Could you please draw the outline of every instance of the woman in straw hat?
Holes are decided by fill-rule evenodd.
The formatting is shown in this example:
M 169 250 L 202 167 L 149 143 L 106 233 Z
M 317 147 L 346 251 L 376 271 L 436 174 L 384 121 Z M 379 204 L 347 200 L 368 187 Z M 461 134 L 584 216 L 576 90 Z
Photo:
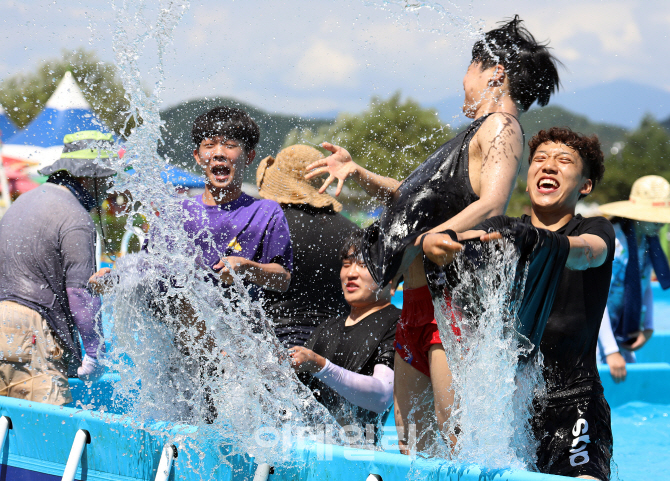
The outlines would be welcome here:
M 601 356 L 605 357 L 615 382 L 624 381 L 626 374 L 625 362 L 635 362 L 634 352 L 642 347 L 653 334 L 653 299 L 651 287 L 651 273 L 652 267 L 663 289 L 670 287 L 670 272 L 667 259 L 661 248 L 658 234 L 661 227 L 670 221 L 670 183 L 660 176 L 651 175 L 640 178 L 633 183 L 629 200 L 605 204 L 599 208 L 602 213 L 612 217 L 616 235 L 615 255 L 606 313 L 603 319 L 599 336 Z
M 314 328 L 324 321 L 348 312 L 349 307 L 346 303 L 339 282 L 340 261 L 339 250 L 343 241 L 358 227 L 339 213 L 342 209 L 342 204 L 326 193 L 320 194 L 317 187 L 305 179 L 306 166 L 324 157 L 317 149 L 305 145 L 293 145 L 282 150 L 275 158 L 270 156 L 260 162 L 257 172 L 257 184 L 261 198 L 274 200 L 280 204 L 288 222 L 294 254 L 294 269 L 289 290 L 285 293 L 268 292 L 265 296 L 267 313 L 274 319 L 276 335 L 287 347 L 304 345 Z

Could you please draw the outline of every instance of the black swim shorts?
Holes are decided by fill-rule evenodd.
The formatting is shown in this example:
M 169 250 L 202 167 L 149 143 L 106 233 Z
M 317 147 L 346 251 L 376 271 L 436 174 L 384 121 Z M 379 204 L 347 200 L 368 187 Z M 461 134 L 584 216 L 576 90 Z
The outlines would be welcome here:
M 535 405 L 536 413 L 533 419 L 533 431 L 539 443 L 537 467 L 541 473 L 573 477 L 587 475 L 603 481 L 610 480 L 610 464 L 613 446 L 610 409 L 602 393 L 594 393 L 590 390 L 576 389 L 558 396 L 554 395 Z

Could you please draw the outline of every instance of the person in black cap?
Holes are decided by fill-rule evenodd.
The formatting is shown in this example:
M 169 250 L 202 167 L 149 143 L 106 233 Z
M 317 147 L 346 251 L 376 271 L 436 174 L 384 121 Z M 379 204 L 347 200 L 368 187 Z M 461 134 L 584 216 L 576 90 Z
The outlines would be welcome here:
M 22 195 L 8 210 L 0 222 L 0 395 L 57 405 L 69 403 L 72 399 L 68 383 L 68 372 L 76 373 L 82 380 L 91 381 L 101 377 L 103 370 L 98 360 L 104 351 L 98 314 L 101 303 L 100 298 L 88 290 L 88 284 L 107 270 L 95 271 L 95 225 L 88 212 L 98 206 L 107 194 L 110 179 L 117 172 L 105 163 L 112 157 L 116 157 L 112 135 L 94 131 L 82 131 L 65 136 L 61 158 L 39 172 L 49 177 L 45 184 Z M 85 353 L 81 352 L 79 336 L 83 342 Z

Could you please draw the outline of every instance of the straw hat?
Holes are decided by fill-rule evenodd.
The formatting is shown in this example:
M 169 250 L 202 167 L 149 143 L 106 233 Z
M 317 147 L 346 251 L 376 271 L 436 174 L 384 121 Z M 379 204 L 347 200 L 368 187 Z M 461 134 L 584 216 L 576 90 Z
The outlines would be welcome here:
M 600 206 L 599 209 L 602 214 L 607 215 L 626 218 L 640 221 L 660 223 L 670 223 L 670 183 L 662 177 L 654 175 L 650 175 L 639 178 L 635 181 L 632 187 L 629 200 L 610 203 Z
M 281 150 L 276 158 L 270 156 L 263 159 L 258 166 L 256 179 L 259 195 L 263 198 L 273 200 L 281 204 L 308 204 L 317 208 L 331 207 L 337 212 L 342 211 L 342 204 L 327 193 L 319 194 L 316 180 L 314 184 L 304 178 L 306 171 L 306 166 L 320 159 L 325 158 L 323 154 L 314 148 L 306 145 L 294 145 Z

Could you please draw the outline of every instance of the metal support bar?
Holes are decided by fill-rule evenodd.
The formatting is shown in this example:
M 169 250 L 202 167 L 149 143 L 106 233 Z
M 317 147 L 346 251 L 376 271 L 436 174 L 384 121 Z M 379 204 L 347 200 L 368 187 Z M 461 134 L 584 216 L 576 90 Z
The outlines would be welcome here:
M 164 447 L 157 471 L 155 481 L 167 481 L 170 475 L 174 460 L 178 457 L 178 451 L 176 446 L 166 444 Z
M 6 416 L 2 416 L 0 419 L 0 451 L 1 453 L 4 446 L 5 440 L 7 436 L 8 430 L 13 428 L 12 422 L 10 418 Z
M 273 473 L 274 471 L 273 467 L 266 463 L 262 463 L 257 466 L 253 480 L 254 481 L 267 481 L 269 475 Z
M 90 434 L 87 430 L 79 429 L 76 434 L 65 469 L 62 479 L 62 481 L 74 481 L 76 473 L 78 467 L 86 444 L 91 444 L 91 439 Z

